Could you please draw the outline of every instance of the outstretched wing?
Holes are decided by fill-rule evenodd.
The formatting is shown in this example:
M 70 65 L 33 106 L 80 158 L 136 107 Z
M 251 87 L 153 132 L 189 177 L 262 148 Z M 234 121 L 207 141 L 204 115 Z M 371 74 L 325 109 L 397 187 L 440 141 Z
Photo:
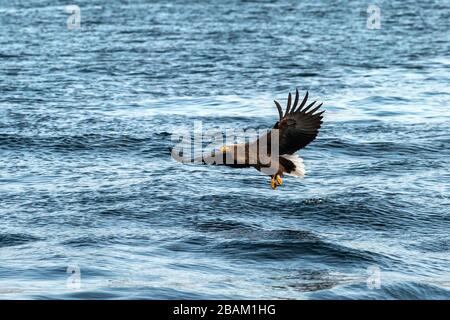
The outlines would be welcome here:
M 279 129 L 279 154 L 292 154 L 306 146 L 315 139 L 321 126 L 324 111 L 318 112 L 316 113 L 322 105 L 322 103 L 314 107 L 316 101 L 313 102 L 307 105 L 308 95 L 308 91 L 298 107 L 299 97 L 299 93 L 297 88 L 293 105 L 291 106 L 292 95 L 289 92 L 287 104 L 284 114 L 281 105 L 276 101 L 274 101 L 278 110 L 280 118 L 278 122 L 274 125 L 273 129 Z

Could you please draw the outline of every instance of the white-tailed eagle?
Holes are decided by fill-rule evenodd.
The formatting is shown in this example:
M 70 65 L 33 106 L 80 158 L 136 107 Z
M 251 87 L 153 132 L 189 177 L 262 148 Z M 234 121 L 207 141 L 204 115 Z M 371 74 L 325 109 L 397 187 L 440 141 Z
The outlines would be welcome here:
M 304 176 L 306 172 L 302 159 L 294 153 L 305 147 L 316 138 L 322 123 L 323 115 L 324 111 L 317 112 L 322 105 L 322 102 L 315 107 L 316 101 L 307 104 L 308 96 L 308 91 L 299 105 L 299 93 L 297 88 L 293 104 L 290 92 L 287 99 L 287 105 L 284 111 L 278 101 L 274 101 L 279 114 L 279 119 L 275 124 L 272 129 L 254 141 L 245 143 L 237 144 L 225 145 L 218 150 L 214 151 L 206 157 L 202 157 L 201 162 L 205 164 L 224 165 L 231 167 L 238 168 L 255 167 L 258 171 L 271 176 L 271 187 L 275 189 L 282 184 L 282 178 L 284 174 L 300 177 Z

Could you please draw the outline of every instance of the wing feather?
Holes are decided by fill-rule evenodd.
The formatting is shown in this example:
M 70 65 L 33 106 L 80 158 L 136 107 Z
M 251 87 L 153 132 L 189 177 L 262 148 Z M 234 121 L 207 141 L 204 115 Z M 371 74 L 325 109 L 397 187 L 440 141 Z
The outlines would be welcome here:
M 306 114 L 311 115 L 319 109 L 322 105 L 322 103 L 321 103 L 313 109 Z
M 279 115 L 280 121 L 283 117 L 283 113 L 282 108 L 278 101 L 274 100 L 274 102 L 277 108 Z
M 291 106 L 291 93 L 289 92 L 288 96 L 287 105 L 285 113 L 284 117 L 285 116 L 289 113 Z
M 295 109 L 297 106 L 299 98 L 299 93 L 297 87 L 296 90 L 296 94 L 294 102 L 292 109 L 293 112 L 295 112 Z
M 316 102 L 316 101 L 309 104 L 304 108 L 307 102 L 309 94 L 308 90 L 298 108 L 296 108 L 299 99 L 298 90 L 296 90 L 296 95 L 292 109 L 291 108 L 291 101 L 292 97 L 289 92 L 285 115 L 283 117 L 283 111 L 279 103 L 275 101 L 281 119 L 277 122 L 272 130 L 277 129 L 279 130 L 279 154 L 292 154 L 306 146 L 316 138 L 322 123 L 323 115 L 324 111 L 316 113 L 319 110 L 323 103 L 321 103 L 313 108 Z M 267 134 L 271 135 L 271 131 Z
M 298 109 L 297 110 L 293 110 L 293 112 L 301 111 L 302 108 L 305 104 L 308 98 L 309 92 L 307 91 L 304 98 L 303 99 Z

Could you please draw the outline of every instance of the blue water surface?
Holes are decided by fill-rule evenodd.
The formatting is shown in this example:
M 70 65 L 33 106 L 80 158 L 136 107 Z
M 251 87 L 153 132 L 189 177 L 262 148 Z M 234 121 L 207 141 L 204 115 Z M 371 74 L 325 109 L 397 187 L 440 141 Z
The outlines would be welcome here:
M 368 1 L 118 1 L 75 1 L 81 11 L 80 29 L 68 29 L 67 1 L 45 0 L 28 1 L 0 0 L 0 299 L 71 299 L 236 299 L 450 299 L 450 218 L 449 214 L 450 116 L 450 5 L 448 1 L 377 1 L 381 16 L 380 29 L 367 28 Z M 278 116 L 272 100 L 286 101 L 287 92 L 297 88 L 323 103 L 326 110 L 323 127 L 317 139 L 300 153 L 308 173 L 304 179 L 288 177 L 277 191 L 271 190 L 269 179 L 255 170 L 181 164 L 171 159 L 172 134 L 201 120 L 204 128 L 270 128 Z

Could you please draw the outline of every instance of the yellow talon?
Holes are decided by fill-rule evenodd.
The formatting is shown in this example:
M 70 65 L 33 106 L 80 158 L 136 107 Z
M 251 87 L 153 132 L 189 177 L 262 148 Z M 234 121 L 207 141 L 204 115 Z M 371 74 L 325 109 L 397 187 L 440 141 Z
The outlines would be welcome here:
M 275 178 L 274 176 L 271 180 L 271 187 L 274 191 L 276 189 L 277 185 L 275 179 Z
M 282 178 L 278 175 L 276 175 L 276 180 L 278 185 L 282 185 Z

